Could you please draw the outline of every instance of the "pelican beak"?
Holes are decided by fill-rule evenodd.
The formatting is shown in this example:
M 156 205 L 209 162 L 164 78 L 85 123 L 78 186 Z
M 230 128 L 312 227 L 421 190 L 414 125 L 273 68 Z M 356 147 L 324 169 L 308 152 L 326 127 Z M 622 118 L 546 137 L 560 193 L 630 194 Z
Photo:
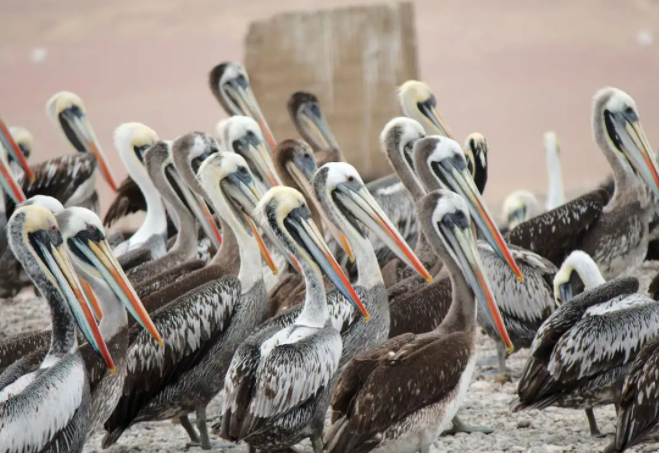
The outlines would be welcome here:
M 70 107 L 63 110 L 59 115 L 59 119 L 60 125 L 68 139 L 77 150 L 93 153 L 97 160 L 102 174 L 104 178 L 115 193 L 118 186 L 115 179 L 110 170 L 107 159 L 104 154 L 87 117 L 79 108 Z
M 271 152 L 258 137 L 253 136 L 247 139 L 247 159 L 252 162 L 256 170 L 263 180 L 271 187 L 282 185 L 282 183 L 275 169 L 271 156 Z
M 0 184 L 5 193 L 7 193 L 14 203 L 18 204 L 26 201 L 26 196 L 25 196 L 21 187 L 15 179 L 12 171 L 8 168 L 3 159 L 0 159 Z
M 300 112 L 299 119 L 302 127 L 311 138 L 319 145 L 321 149 L 339 149 L 338 143 L 325 118 L 317 104 L 306 104 Z
M 576 296 L 580 294 L 586 290 L 585 286 L 578 273 L 571 266 L 559 271 L 554 278 L 554 295 L 557 305 L 571 301 Z
M 523 282 L 523 275 L 492 218 L 467 168 L 465 159 L 458 162 L 453 159 L 445 159 L 439 163 L 433 162 L 432 169 L 446 188 L 463 196 L 467 200 L 471 215 L 477 226 L 493 249 L 501 259 L 508 263 L 520 282 Z
M 365 187 L 361 184 L 353 188 L 350 183 L 340 183 L 336 189 L 336 194 L 338 199 L 344 207 L 354 215 L 357 219 L 373 232 L 404 262 L 409 266 L 414 269 L 429 283 L 433 282 L 433 277 L 429 273 L 409 246 Z
M 284 220 L 284 225 L 293 239 L 307 252 L 301 256 L 310 264 L 314 261 L 333 283 L 342 295 L 364 316 L 366 321 L 370 321 L 370 316 L 367 309 L 363 304 L 332 254 L 318 229 L 311 219 L 307 209 L 305 214 L 298 209 L 293 209 Z
M 190 190 L 188 186 L 184 183 L 179 174 L 172 163 L 166 166 L 166 172 L 167 180 L 197 220 L 201 226 L 204 232 L 218 251 L 222 243 L 222 239 L 220 231 L 204 199 L 200 196 Z
M 242 211 L 251 233 L 257 241 L 261 254 L 275 276 L 279 273 L 278 269 L 264 242 L 262 237 L 251 216 L 255 208 L 262 196 L 259 190 L 254 183 L 254 179 L 249 171 L 244 173 L 240 172 L 235 172 L 227 176 L 221 183 L 226 193 L 230 194 L 231 198 L 239 207 Z M 278 240 L 272 243 L 278 244 Z
M 95 294 L 89 284 L 83 279 L 79 277 L 79 280 L 85 296 L 89 304 L 93 311 L 96 321 L 99 322 L 103 319 L 103 312 L 99 302 Z
M 610 140 L 613 140 L 613 146 L 621 150 L 629 161 L 634 169 L 652 189 L 658 200 L 659 198 L 659 169 L 650 145 L 641 125 L 640 121 L 634 112 L 611 113 L 612 122 L 607 116 L 605 122 Z
M 438 226 L 454 256 L 461 268 L 465 277 L 488 319 L 498 332 L 509 353 L 513 353 L 514 347 L 508 334 L 488 281 L 484 273 L 484 267 L 480 259 L 472 232 L 470 228 L 462 228 L 454 222 L 447 224 L 439 222 Z
M 276 142 L 267 124 L 251 88 L 248 83 L 242 84 L 238 81 L 234 79 L 225 83 L 224 88 L 227 94 L 233 102 L 240 110 L 242 115 L 251 117 L 258 123 L 266 140 L 270 152 L 275 148 Z
M 436 101 L 434 97 L 432 97 L 425 101 L 417 103 L 417 107 L 420 113 L 425 117 L 432 128 L 435 129 L 435 133 L 449 138 L 454 138 L 447 124 L 441 115 L 437 111 L 435 107 Z
M 157 340 L 160 345 L 165 344 L 157 329 L 120 265 L 114 256 L 106 239 L 95 239 L 83 231 L 69 240 L 69 246 L 73 253 L 96 269 L 135 320 Z
M 83 335 L 92 348 L 99 353 L 112 373 L 117 371 L 106 343 L 101 334 L 93 313 L 84 296 L 82 288 L 64 248 L 63 244 L 56 246 L 49 240 L 39 237 L 38 233 L 30 235 L 30 241 L 47 268 L 53 276 L 63 297 L 67 302 L 76 321 Z
M 345 252 L 351 262 L 355 262 L 355 255 L 346 237 L 328 218 L 323 208 L 315 197 L 314 192 L 309 182 L 313 177 L 317 168 L 311 168 L 307 166 L 300 168 L 293 161 L 288 161 L 286 166 L 291 176 L 305 194 L 307 199 L 314 203 L 317 211 L 320 215 L 325 226 L 330 233 Z
M 30 167 L 19 145 L 14 140 L 12 135 L 3 120 L 0 117 L 0 143 L 7 151 L 10 157 L 22 167 L 25 173 L 29 178 L 31 182 L 35 182 L 35 175 L 33 171 Z

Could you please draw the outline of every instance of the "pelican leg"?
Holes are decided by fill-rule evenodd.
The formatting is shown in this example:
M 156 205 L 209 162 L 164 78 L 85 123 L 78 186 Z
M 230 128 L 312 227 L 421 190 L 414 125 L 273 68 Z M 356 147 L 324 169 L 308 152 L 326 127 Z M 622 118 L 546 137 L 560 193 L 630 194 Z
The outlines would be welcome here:
M 461 421 L 457 415 L 452 420 L 453 427 L 443 432 L 446 434 L 455 434 L 459 432 L 470 433 L 479 432 L 487 434 L 490 434 L 494 432 L 494 429 L 487 427 L 471 426 Z
M 324 447 L 324 443 L 322 439 L 322 436 L 314 435 L 311 438 L 312 447 L 314 453 L 322 453 Z
M 192 443 L 199 444 L 200 440 L 199 436 L 194 427 L 190 421 L 188 415 L 184 415 L 186 416 L 179 417 L 180 424 L 186 431 Z
M 197 409 L 196 414 L 196 423 L 199 434 L 200 441 L 193 441 L 187 445 L 188 447 L 195 446 L 201 446 L 201 450 L 222 449 L 228 449 L 235 448 L 237 444 L 229 443 L 211 442 L 209 435 L 206 416 L 206 406 Z
M 507 374 L 510 372 L 506 366 L 506 357 L 507 353 L 505 345 L 497 340 L 496 345 L 497 352 L 499 371 L 500 374 Z
M 606 437 L 606 435 L 601 432 L 598 427 L 597 422 L 594 415 L 593 408 L 588 408 L 590 409 L 585 409 L 585 413 L 587 417 L 589 425 L 590 431 L 591 436 L 598 438 Z

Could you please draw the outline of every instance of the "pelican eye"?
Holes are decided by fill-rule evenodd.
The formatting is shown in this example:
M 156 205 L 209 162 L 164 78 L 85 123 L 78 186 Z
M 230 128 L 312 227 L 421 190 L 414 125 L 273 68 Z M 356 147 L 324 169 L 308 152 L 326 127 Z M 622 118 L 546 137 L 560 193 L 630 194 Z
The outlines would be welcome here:
M 350 176 L 347 178 L 348 182 L 354 182 L 355 180 L 354 176 L 350 175 L 352 176 Z

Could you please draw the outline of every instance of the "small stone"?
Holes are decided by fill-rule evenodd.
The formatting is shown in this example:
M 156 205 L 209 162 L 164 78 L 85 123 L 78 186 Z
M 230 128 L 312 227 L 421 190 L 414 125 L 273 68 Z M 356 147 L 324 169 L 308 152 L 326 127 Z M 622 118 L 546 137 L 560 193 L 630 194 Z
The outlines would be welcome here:
M 517 424 L 517 428 L 519 429 L 523 429 L 531 427 L 531 421 L 529 420 L 520 420 Z

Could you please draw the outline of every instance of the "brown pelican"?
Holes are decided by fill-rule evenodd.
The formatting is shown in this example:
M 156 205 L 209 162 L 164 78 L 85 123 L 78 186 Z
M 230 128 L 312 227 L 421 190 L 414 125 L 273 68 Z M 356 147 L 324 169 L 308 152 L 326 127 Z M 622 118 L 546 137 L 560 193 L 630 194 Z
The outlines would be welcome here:
M 271 152 L 268 148 L 258 124 L 253 118 L 247 116 L 237 115 L 219 122 L 216 129 L 221 142 L 225 150 L 235 152 L 243 157 L 248 163 L 254 175 L 258 177 L 262 187 L 266 189 L 274 186 L 281 185 L 281 181 L 278 174 L 273 171 L 273 166 Z
M 269 451 L 283 450 L 310 436 L 315 453 L 322 452 L 322 432 L 325 412 L 314 409 L 328 400 L 331 384 L 338 370 L 342 349 L 341 335 L 332 326 L 321 271 L 331 278 L 340 292 L 368 320 L 369 314 L 333 257 L 321 234 L 313 222 L 303 196 L 293 188 L 275 187 L 266 193 L 256 210 L 261 226 L 272 231 L 299 262 L 307 283 L 307 292 L 303 308 L 293 324 L 285 328 L 273 323 L 268 323 L 253 334 L 242 343 L 235 354 L 226 377 L 224 389 L 225 397 L 221 430 L 223 438 L 248 443 L 252 452 L 256 448 Z
M 213 94 L 228 115 L 233 116 L 237 115 L 248 116 L 255 120 L 259 125 L 266 140 L 266 145 L 271 152 L 277 144 L 259 107 L 250 85 L 248 75 L 243 65 L 236 62 L 223 62 L 212 69 L 209 75 L 209 82 L 210 88 Z
M 127 240 L 115 246 L 113 250 L 116 256 L 144 247 L 151 251 L 151 257 L 157 259 L 166 253 L 167 227 L 167 216 L 160 194 L 149 177 L 144 162 L 144 152 L 159 140 L 155 131 L 141 123 L 124 123 L 115 130 L 114 137 L 115 147 L 119 153 L 130 176 L 138 184 L 147 204 L 146 216 L 140 228 Z
M 513 410 L 538 409 L 554 406 L 586 410 L 592 436 L 601 436 L 591 408 L 603 405 L 617 403 L 620 398 L 623 381 L 628 374 L 639 351 L 659 333 L 659 303 L 638 293 L 638 281 L 631 277 L 622 277 L 606 282 L 592 258 L 584 252 L 575 251 L 566 259 L 554 280 L 555 297 L 564 301 L 561 305 L 541 326 L 532 345 L 531 353 L 518 386 L 518 398 L 513 404 Z M 572 297 L 582 286 L 586 289 L 582 294 Z
M 510 242 L 540 254 L 557 264 L 573 250 L 580 249 L 592 256 L 605 278 L 617 277 L 629 269 L 639 266 L 646 256 L 648 245 L 648 225 L 654 213 L 652 195 L 647 191 L 645 183 L 651 187 L 656 197 L 659 192 L 659 175 L 656 162 L 641 125 L 634 100 L 627 94 L 615 88 L 606 88 L 595 94 L 592 121 L 594 138 L 613 169 L 615 181 L 615 191 L 611 199 L 603 206 L 607 194 L 597 191 L 535 218 L 519 226 L 509 233 Z
M 90 123 L 82 100 L 75 94 L 68 92 L 58 92 L 47 102 L 46 110 L 48 115 L 71 145 L 75 148 L 78 154 L 59 157 L 31 166 L 35 176 L 35 181 L 23 186 L 25 192 L 28 198 L 38 194 L 51 196 L 59 200 L 65 207 L 74 206 L 86 207 L 98 213 L 98 196 L 96 192 L 94 171 L 98 165 L 104 178 L 113 190 L 117 191 L 117 186 L 106 159 Z
M 160 258 L 150 261 L 130 270 L 127 274 L 131 281 L 139 286 L 154 277 L 161 281 L 161 274 L 184 263 L 192 262 L 189 266 L 182 266 L 180 276 L 186 273 L 204 266 L 203 261 L 196 259 L 198 242 L 197 237 L 197 227 L 191 206 L 200 205 L 204 202 L 197 199 L 187 186 L 180 179 L 171 158 L 168 144 L 159 140 L 144 153 L 144 163 L 150 180 L 177 219 L 178 233 L 174 245 Z M 216 227 L 214 221 L 201 215 L 201 220 L 211 223 L 210 228 Z M 217 234 L 217 242 L 220 243 L 219 231 Z M 145 292 L 140 292 L 140 296 L 144 296 Z M 202 211 L 199 206 L 197 211 Z
M 183 278 L 193 284 L 190 291 L 180 292 L 180 281 L 164 288 L 157 293 L 169 304 L 153 313 L 154 322 L 166 340 L 166 347 L 160 350 L 148 336 L 140 334 L 132 344 L 129 353 L 129 376 L 123 390 L 123 395 L 115 411 L 105 424 L 107 433 L 103 441 L 104 448 L 114 443 L 129 426 L 139 422 L 179 417 L 193 442 L 198 442 L 204 450 L 211 448 L 206 422 L 206 407 L 222 388 L 226 371 L 236 348 L 266 317 L 267 296 L 261 273 L 261 253 L 267 254 L 257 230 L 250 217 L 260 195 L 254 184 L 254 180 L 244 159 L 234 153 L 216 152 L 204 160 L 198 171 L 199 181 L 226 226 L 225 231 L 231 230 L 239 246 L 240 268 L 237 276 L 227 273 L 207 279 L 209 272 L 203 269 Z M 187 415 L 196 411 L 198 434 L 187 419 Z M 219 253 L 223 253 L 226 241 Z
M 346 453 L 361 451 L 411 453 L 415 452 L 428 453 L 433 442 L 448 425 L 456 414 L 468 390 L 476 360 L 476 318 L 477 304 L 481 304 L 479 310 L 489 313 L 507 347 L 512 347 L 484 271 L 470 226 L 470 211 L 465 202 L 458 194 L 439 189 L 423 198 L 417 205 L 420 226 L 427 240 L 447 268 L 452 282 L 453 298 L 450 310 L 443 322 L 434 331 L 421 335 L 407 334 L 394 338 L 375 348 L 358 354 L 346 367 L 340 378 L 333 400 L 333 409 L 341 415 L 332 425 L 326 435 L 326 451 Z
M 618 453 L 641 443 L 656 440 L 659 417 L 659 396 L 657 392 L 657 387 L 659 364 L 659 337 L 642 347 L 624 380 L 619 404 L 615 438 L 603 452 L 608 453 Z
M 25 206 L 17 209 L 9 220 L 8 227 L 10 244 L 18 259 L 41 292 L 49 302 L 53 327 L 49 350 L 38 369 L 25 374 L 6 372 L 0 376 L 0 450 L 11 452 L 25 451 L 36 452 L 81 452 L 83 447 L 90 424 L 90 398 L 89 375 L 78 347 L 75 328 L 76 323 L 92 346 L 101 353 L 107 367 L 114 371 L 115 366 L 94 318 L 82 294 L 82 290 L 71 264 L 63 247 L 63 239 L 53 215 L 45 208 L 38 206 Z
M 313 93 L 299 91 L 292 94 L 288 102 L 287 107 L 291 120 L 303 139 L 313 148 L 317 162 L 321 166 L 329 162 L 346 161 L 345 157 L 342 152 L 335 137 L 330 128 L 321 110 L 319 101 Z

